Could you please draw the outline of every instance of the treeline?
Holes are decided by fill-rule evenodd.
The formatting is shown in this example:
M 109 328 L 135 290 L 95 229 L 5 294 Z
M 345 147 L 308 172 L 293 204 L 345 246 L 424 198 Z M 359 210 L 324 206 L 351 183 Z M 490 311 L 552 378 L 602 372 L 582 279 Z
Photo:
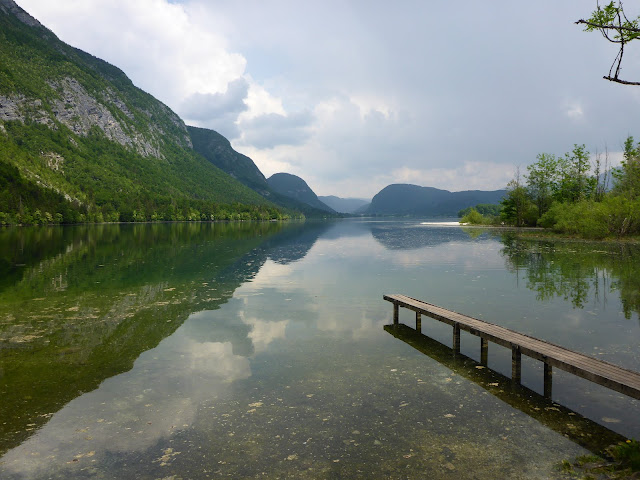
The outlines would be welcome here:
M 211 221 L 228 220 L 232 221 L 251 220 L 286 220 L 292 218 L 303 218 L 303 214 L 284 212 L 274 206 L 266 205 L 251 205 L 236 203 L 226 204 L 194 199 L 165 197 L 155 198 L 144 195 L 132 202 L 121 202 L 113 200 L 100 205 L 89 205 L 66 197 L 50 188 L 45 187 L 22 176 L 18 168 L 0 160 L 0 225 L 76 224 L 82 223 L 167 221 Z
M 591 238 L 617 237 L 640 234 L 640 145 L 630 135 L 625 142 L 623 159 L 619 167 L 611 168 L 606 157 L 603 164 L 598 154 L 593 166 L 584 145 L 575 145 L 573 150 L 561 157 L 545 153 L 538 155 L 537 161 L 527 167 L 527 173 L 521 177 L 519 171 L 507 187 L 507 194 L 502 202 L 499 215 L 483 215 L 477 210 L 470 211 L 460 221 L 464 223 L 489 224 L 506 224 L 521 227 L 541 226 L 559 233 Z

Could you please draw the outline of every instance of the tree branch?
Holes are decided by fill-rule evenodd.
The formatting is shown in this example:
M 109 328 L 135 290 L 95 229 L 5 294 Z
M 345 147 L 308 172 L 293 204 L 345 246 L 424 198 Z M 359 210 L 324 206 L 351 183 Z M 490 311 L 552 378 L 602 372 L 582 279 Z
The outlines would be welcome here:
M 573 23 L 576 24 L 582 24 L 603 30 L 619 30 L 617 31 L 623 30 L 632 33 L 640 33 L 640 28 L 629 27 L 621 26 L 610 25 L 600 24 L 595 23 L 581 19 Z
M 603 78 L 610 81 L 626 85 L 640 85 L 640 82 L 631 82 L 620 79 L 616 77 L 606 76 L 603 77 Z

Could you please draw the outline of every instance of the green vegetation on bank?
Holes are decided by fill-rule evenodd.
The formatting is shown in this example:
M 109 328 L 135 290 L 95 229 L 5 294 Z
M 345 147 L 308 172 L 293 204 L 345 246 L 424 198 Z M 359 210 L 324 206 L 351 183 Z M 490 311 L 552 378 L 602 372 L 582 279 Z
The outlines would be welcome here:
M 631 136 L 625 141 L 623 161 L 620 166 L 612 169 L 597 156 L 593 166 L 590 161 L 590 155 L 583 145 L 575 145 L 573 150 L 562 157 L 544 153 L 537 156 L 537 162 L 528 166 L 523 180 L 519 174 L 508 184 L 507 193 L 502 202 L 499 218 L 490 213 L 483 215 L 477 208 L 466 213 L 460 223 L 485 224 L 505 224 L 520 227 L 540 226 L 561 234 L 596 239 L 611 237 L 622 237 L 640 234 L 640 144 L 636 144 Z M 612 179 L 615 183 L 612 189 L 607 186 Z
M 499 223 L 500 219 L 501 206 L 496 204 L 479 204 L 474 207 L 470 207 L 463 209 L 458 212 L 458 217 L 460 217 L 460 223 L 466 224 L 483 225 L 494 225 Z

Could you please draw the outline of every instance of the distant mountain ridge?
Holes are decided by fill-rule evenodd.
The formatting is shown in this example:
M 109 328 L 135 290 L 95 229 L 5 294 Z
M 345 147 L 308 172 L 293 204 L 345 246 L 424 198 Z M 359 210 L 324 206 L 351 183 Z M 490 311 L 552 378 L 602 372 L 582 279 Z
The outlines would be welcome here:
M 359 209 L 369 204 L 370 200 L 355 198 L 343 198 L 335 196 L 318 196 L 318 199 L 337 212 L 344 213 L 353 214 Z
M 378 215 L 415 215 L 456 216 L 461 209 L 479 204 L 498 204 L 506 194 L 506 190 L 488 191 L 482 191 L 476 190 L 468 191 L 452 192 L 435 188 L 408 184 L 393 184 L 386 187 L 373 197 L 371 204 L 363 213 Z
M 304 180 L 298 176 L 286 173 L 276 173 L 267 179 L 269 186 L 276 192 L 299 201 L 307 204 L 317 209 L 325 211 L 329 213 L 337 213 L 333 209 L 319 200 L 317 196 Z

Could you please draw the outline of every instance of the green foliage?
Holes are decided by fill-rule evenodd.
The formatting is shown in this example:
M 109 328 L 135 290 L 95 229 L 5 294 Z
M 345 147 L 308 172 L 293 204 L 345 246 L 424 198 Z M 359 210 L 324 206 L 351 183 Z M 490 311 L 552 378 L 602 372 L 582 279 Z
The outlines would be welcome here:
M 502 203 L 501 218 L 505 223 L 519 227 L 528 226 L 535 226 L 537 215 L 537 209 L 530 199 L 526 188 L 520 182 L 518 175 L 516 178 L 510 182 L 507 187 L 507 195 L 503 198 Z
M 485 225 L 490 225 L 494 224 L 499 223 L 499 217 L 494 215 L 484 215 L 474 208 L 471 208 L 460 220 L 460 224 Z
M 564 158 L 558 159 L 558 163 L 557 182 L 554 193 L 555 200 L 562 202 L 575 202 L 583 199 L 590 198 L 594 195 L 597 180 L 589 175 L 590 167 L 589 154 L 584 145 L 579 145 L 575 144 L 572 152 L 565 154 Z
M 616 182 L 613 193 L 619 195 L 623 195 L 632 198 L 640 197 L 640 143 L 634 147 L 634 138 L 630 135 L 626 140 L 623 160 L 619 169 L 614 170 L 614 175 Z
M 626 197 L 609 195 L 601 203 L 593 200 L 585 200 L 574 203 L 554 203 L 550 209 L 539 221 L 539 225 L 546 228 L 550 228 L 559 233 L 580 236 L 586 238 L 599 239 L 611 236 L 619 237 L 640 234 L 640 199 L 632 200 Z
M 479 204 L 474 207 L 468 207 L 459 211 L 457 216 L 460 218 L 465 216 L 473 210 L 475 210 L 484 216 L 494 217 L 499 216 L 502 209 L 501 205 L 495 204 Z
M 558 189 L 558 171 L 559 161 L 554 155 L 543 153 L 537 156 L 538 161 L 526 167 L 529 173 L 524 177 L 528 180 L 527 190 L 532 202 L 537 206 L 539 215 L 543 215 L 549 209 L 553 201 L 553 197 Z
M 612 1 L 602 8 L 599 4 L 593 14 L 587 21 L 588 22 L 585 28 L 587 32 L 606 29 L 612 30 L 610 37 L 614 40 L 619 41 L 623 40 L 627 42 L 640 38 L 639 26 L 640 16 L 636 19 L 630 20 L 624 14 L 622 3 Z M 624 17 L 619 28 L 613 28 L 619 17 Z
M 603 78 L 612 81 L 628 85 L 640 85 L 640 82 L 635 82 L 623 80 L 619 78 L 625 47 L 631 42 L 640 38 L 640 16 L 635 19 L 629 19 L 626 15 L 621 1 L 617 2 L 612 1 L 603 8 L 598 4 L 596 9 L 588 20 L 580 19 L 575 23 L 585 25 L 585 32 L 598 31 L 610 42 L 619 46 L 619 50 L 609 70 L 609 75 Z
M 627 468 L 631 470 L 631 472 L 640 472 L 640 443 L 636 440 L 627 440 L 626 442 L 622 442 L 617 445 L 610 447 L 607 451 L 614 459 L 618 463 L 621 468 Z
M 624 159 L 620 168 L 613 172 L 618 182 L 612 192 L 605 192 L 598 178 L 600 163 L 596 161 L 595 174 L 590 174 L 589 154 L 583 145 L 574 145 L 572 152 L 560 157 L 548 154 L 540 154 L 534 164 L 528 166 L 527 183 L 526 188 L 521 184 L 518 176 L 509 183 L 507 196 L 503 200 L 502 218 L 507 223 L 518 226 L 539 226 L 552 229 L 559 233 L 597 239 L 640 234 L 640 145 L 634 145 L 633 137 L 629 137 L 625 143 Z

